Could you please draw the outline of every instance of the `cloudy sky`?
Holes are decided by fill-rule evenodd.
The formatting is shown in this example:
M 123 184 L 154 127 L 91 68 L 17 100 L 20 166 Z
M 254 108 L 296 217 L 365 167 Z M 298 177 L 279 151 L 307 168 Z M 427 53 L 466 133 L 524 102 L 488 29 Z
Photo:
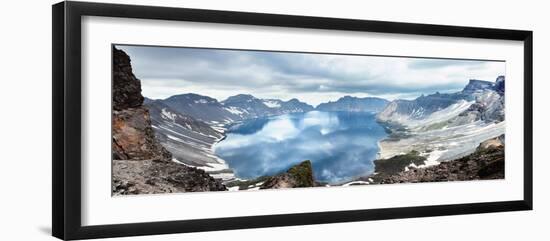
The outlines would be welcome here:
M 373 96 L 389 99 L 411 99 L 423 94 L 428 94 L 436 92 L 452 92 L 462 89 L 470 79 L 480 79 L 494 81 L 498 75 L 505 75 L 505 62 L 391 57 L 361 56 L 250 51 L 136 46 L 115 46 L 126 52 L 131 57 L 134 74 L 142 81 L 142 92 L 144 96 L 155 99 L 162 99 L 176 94 L 195 93 L 212 97 L 220 101 L 237 94 L 251 94 L 259 98 L 276 98 L 284 100 L 296 98 L 314 105 L 348 95 L 360 97 Z

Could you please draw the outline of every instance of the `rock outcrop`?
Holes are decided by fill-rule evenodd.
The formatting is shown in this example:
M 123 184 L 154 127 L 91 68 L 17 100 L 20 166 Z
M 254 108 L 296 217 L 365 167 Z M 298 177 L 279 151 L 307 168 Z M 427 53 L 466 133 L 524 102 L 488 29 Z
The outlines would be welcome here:
M 141 94 L 141 85 L 139 80 L 133 75 L 129 56 L 121 50 L 113 48 L 113 100 L 112 123 L 112 153 L 113 159 L 120 160 L 145 160 L 149 159 L 153 160 L 170 161 L 171 157 L 170 153 L 163 148 L 155 138 L 148 109 L 142 105 L 144 98 Z
M 215 179 L 202 170 L 186 166 L 172 162 L 162 162 L 150 160 L 132 161 L 134 160 L 113 160 L 113 176 L 112 191 L 113 195 L 144 194 L 169 193 L 191 192 L 210 191 L 223 191 L 227 189 L 220 181 Z
M 132 72 L 129 56 L 121 50 L 113 48 L 113 100 L 112 123 L 112 191 L 113 195 L 123 194 L 160 193 L 171 192 L 204 191 L 226 190 L 224 185 L 201 170 L 172 162 L 172 155 L 155 139 L 155 135 L 151 125 L 149 110 L 143 104 L 144 99 L 141 93 L 141 84 Z
M 141 93 L 141 84 L 139 79 L 137 79 L 133 73 L 129 56 L 124 51 L 113 48 L 113 90 L 112 94 L 113 98 L 113 108 L 116 110 L 123 110 L 123 109 L 139 107 L 142 105 L 144 98 Z
M 407 171 L 403 171 L 396 174 L 386 175 L 379 173 L 370 178 L 376 183 L 382 184 L 397 183 L 437 182 L 444 181 L 458 181 L 475 180 L 498 179 L 503 179 L 505 175 L 504 140 L 504 135 L 488 140 L 481 143 L 474 153 L 455 160 L 443 162 L 439 165 L 422 168 L 409 167 Z
M 260 189 L 272 189 L 287 188 L 310 187 L 314 187 L 315 185 L 311 163 L 309 160 L 306 160 L 301 163 L 290 168 L 287 172 L 277 175 L 273 176 L 269 178 L 261 185 Z

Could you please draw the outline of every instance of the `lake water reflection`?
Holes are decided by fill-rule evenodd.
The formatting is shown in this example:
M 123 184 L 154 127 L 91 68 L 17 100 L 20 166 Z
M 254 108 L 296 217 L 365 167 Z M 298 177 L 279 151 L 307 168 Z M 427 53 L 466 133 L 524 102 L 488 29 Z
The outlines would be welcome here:
M 373 161 L 376 157 L 378 150 L 377 142 L 387 136 L 383 127 L 376 122 L 375 114 L 362 112 L 327 112 L 311 111 L 313 112 L 291 114 L 251 120 L 231 127 L 226 139 L 215 145 L 215 153 L 228 162 L 229 166 L 234 170 L 237 177 L 248 179 L 254 178 L 264 175 L 271 175 L 279 173 L 304 160 L 311 160 L 314 171 L 314 175 L 317 181 L 336 183 L 347 181 L 357 176 L 371 174 L 374 169 Z

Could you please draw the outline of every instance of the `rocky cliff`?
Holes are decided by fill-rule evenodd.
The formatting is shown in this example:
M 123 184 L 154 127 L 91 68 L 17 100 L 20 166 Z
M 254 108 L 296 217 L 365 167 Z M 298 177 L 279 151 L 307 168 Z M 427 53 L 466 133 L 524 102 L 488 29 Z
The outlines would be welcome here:
M 375 183 L 383 184 L 398 183 L 433 182 L 446 181 L 457 181 L 474 180 L 497 179 L 503 179 L 505 175 L 504 140 L 504 135 L 487 140 L 481 143 L 474 153 L 455 160 L 443 162 L 438 165 L 427 167 L 415 167 L 413 159 L 407 160 L 408 164 L 404 171 L 403 166 L 398 163 L 394 163 L 403 171 L 397 172 L 389 172 L 379 171 L 376 175 L 369 177 Z
M 142 105 L 144 98 L 141 94 L 141 85 L 139 80 L 133 75 L 129 56 L 121 50 L 113 48 L 113 100 L 112 123 L 112 158 L 118 160 L 144 160 L 149 159 L 163 161 L 170 161 L 171 157 L 170 153 L 163 148 L 156 140 L 151 125 L 151 121 L 148 109 Z
M 311 163 L 308 159 L 305 161 L 292 167 L 285 173 L 280 174 L 269 178 L 261 185 L 260 189 L 271 189 L 288 188 L 307 187 L 311 187 L 315 186 L 315 183 Z
M 159 193 L 172 192 L 226 190 L 224 185 L 201 170 L 172 162 L 172 155 L 156 140 L 150 117 L 149 111 L 143 104 L 144 99 L 141 93 L 141 83 L 133 74 L 129 55 L 113 47 L 113 96 L 112 129 L 112 191 L 113 195 L 123 194 Z

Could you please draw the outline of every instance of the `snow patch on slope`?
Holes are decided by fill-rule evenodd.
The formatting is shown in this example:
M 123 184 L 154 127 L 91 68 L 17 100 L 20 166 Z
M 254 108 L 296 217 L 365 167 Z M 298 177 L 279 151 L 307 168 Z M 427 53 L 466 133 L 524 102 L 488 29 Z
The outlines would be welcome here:
M 170 112 L 165 109 L 167 108 L 163 108 L 161 113 L 161 117 L 166 118 L 172 121 L 175 121 L 175 119 L 177 116 L 177 114 L 173 113 Z
M 263 102 L 267 107 L 272 108 L 280 108 L 281 106 L 279 102 L 278 101 L 270 100 L 263 100 Z
M 424 119 L 418 120 L 409 120 L 403 123 L 404 124 L 410 127 L 415 127 L 426 126 L 442 122 L 447 121 L 457 116 L 461 113 L 468 109 L 475 101 L 460 100 L 460 101 L 445 108 L 432 113 Z
M 226 107 L 225 110 L 226 110 L 233 114 L 241 116 L 239 115 L 241 115 L 245 113 L 245 112 L 248 113 L 248 111 L 242 109 L 237 107 L 231 106 L 230 107 Z

